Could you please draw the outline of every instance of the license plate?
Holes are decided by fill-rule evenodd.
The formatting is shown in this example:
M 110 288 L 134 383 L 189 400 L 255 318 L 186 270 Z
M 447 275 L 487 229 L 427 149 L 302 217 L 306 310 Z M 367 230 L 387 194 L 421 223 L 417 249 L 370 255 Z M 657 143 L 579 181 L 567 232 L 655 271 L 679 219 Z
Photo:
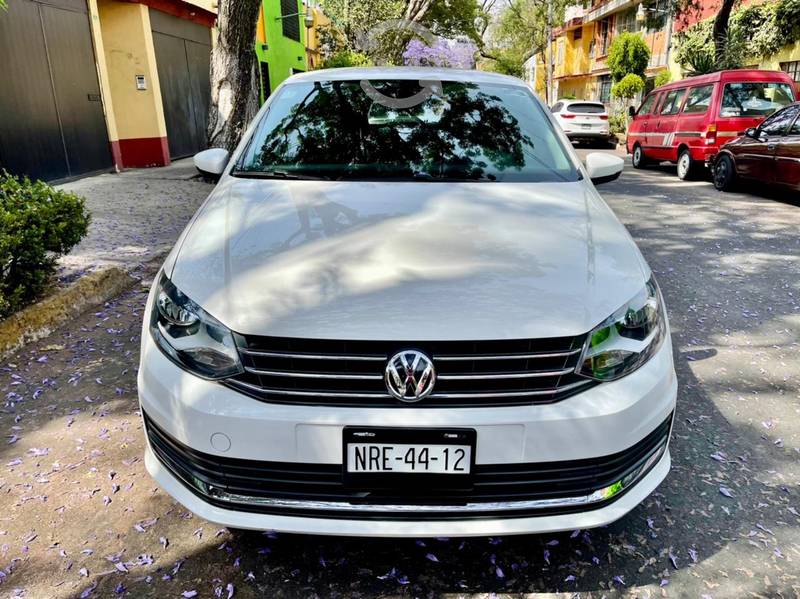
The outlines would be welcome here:
M 384 486 L 422 478 L 447 485 L 447 480 L 462 486 L 465 479 L 469 479 L 474 465 L 476 435 L 474 429 L 409 429 L 345 427 L 343 435 L 344 476 L 347 483 L 365 486 Z
M 592 125 L 593 124 L 583 124 L 581 125 L 583 129 L 591 129 Z

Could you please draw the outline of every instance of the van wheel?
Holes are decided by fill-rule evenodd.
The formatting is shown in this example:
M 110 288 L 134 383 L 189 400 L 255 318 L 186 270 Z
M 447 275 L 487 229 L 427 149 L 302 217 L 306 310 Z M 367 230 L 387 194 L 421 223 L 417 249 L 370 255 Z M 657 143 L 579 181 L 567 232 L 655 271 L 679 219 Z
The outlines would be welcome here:
M 641 169 L 646 168 L 649 164 L 649 160 L 645 157 L 644 152 L 642 148 L 639 144 L 636 144 L 633 149 L 632 158 L 631 158 L 633 167 L 636 169 Z
M 680 153 L 678 157 L 677 172 L 679 179 L 684 180 L 690 180 L 696 171 L 696 163 L 692 158 L 689 150 L 684 148 Z
M 736 178 L 736 173 L 735 166 L 731 158 L 727 155 L 723 153 L 714 164 L 713 175 L 713 182 L 716 189 L 720 191 L 731 191 L 734 185 Z

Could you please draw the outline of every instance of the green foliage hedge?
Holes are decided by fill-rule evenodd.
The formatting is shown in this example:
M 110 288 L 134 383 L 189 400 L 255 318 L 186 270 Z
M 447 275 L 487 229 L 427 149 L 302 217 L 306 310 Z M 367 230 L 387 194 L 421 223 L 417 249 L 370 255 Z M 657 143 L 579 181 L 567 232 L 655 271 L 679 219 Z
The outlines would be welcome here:
M 90 219 L 83 198 L 68 192 L 57 190 L 41 181 L 32 182 L 26 178 L 19 179 L 4 172 L 0 174 L 0 318 L 6 317 L 41 295 L 55 272 L 56 259 L 76 245 L 86 235 Z
M 608 52 L 607 64 L 612 78 L 617 83 L 627 75 L 634 74 L 643 79 L 651 56 L 649 47 L 640 34 L 628 32 L 623 32 L 614 38 Z
M 778 0 L 780 1 L 745 6 L 735 11 L 731 16 L 725 54 L 720 64 L 714 55 L 713 32 L 713 18 L 700 22 L 677 34 L 675 60 L 693 74 L 699 74 L 705 71 L 740 67 L 762 57 L 769 57 L 785 46 L 800 41 L 800 0 Z
M 372 66 L 372 62 L 367 55 L 353 50 L 341 50 L 323 61 L 319 68 L 336 68 L 349 67 Z
M 645 83 L 641 76 L 631 73 L 629 73 L 611 87 L 611 96 L 623 99 L 631 99 L 643 91 L 645 87 Z

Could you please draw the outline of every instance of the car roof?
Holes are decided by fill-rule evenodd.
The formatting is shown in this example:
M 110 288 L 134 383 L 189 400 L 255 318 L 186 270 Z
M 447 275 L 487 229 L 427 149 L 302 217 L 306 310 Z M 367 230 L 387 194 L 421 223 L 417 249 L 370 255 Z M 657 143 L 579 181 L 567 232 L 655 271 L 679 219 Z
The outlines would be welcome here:
M 461 82 L 488 83 L 528 87 L 526 83 L 518 78 L 484 71 L 420 67 L 347 67 L 343 68 L 322 69 L 296 74 L 287 79 L 287 83 L 341 80 L 366 80 L 392 79 L 457 81 Z
M 690 77 L 665 84 L 652 91 L 658 92 L 700 84 L 717 82 L 718 81 L 728 82 L 733 81 L 771 81 L 790 82 L 791 79 L 788 74 L 782 71 L 757 69 L 736 69 L 713 72 L 709 74 Z

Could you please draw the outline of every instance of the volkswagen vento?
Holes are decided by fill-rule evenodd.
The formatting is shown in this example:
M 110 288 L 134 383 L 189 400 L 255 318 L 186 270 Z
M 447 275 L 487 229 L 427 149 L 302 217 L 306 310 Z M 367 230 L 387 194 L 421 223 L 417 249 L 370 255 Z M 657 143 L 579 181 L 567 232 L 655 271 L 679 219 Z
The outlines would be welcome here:
M 181 236 L 154 282 L 145 313 L 138 381 L 149 472 L 167 492 L 198 516 L 230 527 L 327 534 L 405 536 L 513 534 L 595 527 L 623 517 L 659 485 L 670 469 L 669 441 L 677 390 L 666 311 L 656 279 L 631 238 L 594 188 L 619 176 L 623 160 L 610 154 L 589 154 L 582 164 L 546 108 L 519 79 L 472 71 L 378 68 L 324 70 L 292 76 L 264 105 L 232 154 L 213 148 L 195 156 L 197 168 L 220 181 Z

